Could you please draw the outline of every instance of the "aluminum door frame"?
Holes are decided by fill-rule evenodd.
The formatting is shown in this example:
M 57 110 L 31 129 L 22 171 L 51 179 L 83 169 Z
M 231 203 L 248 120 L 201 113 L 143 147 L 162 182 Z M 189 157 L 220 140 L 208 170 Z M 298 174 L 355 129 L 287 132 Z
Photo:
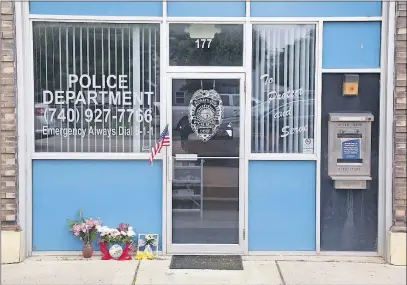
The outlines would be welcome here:
M 163 252 L 166 254 L 246 254 L 247 235 L 245 214 L 246 204 L 245 198 L 246 186 L 246 166 L 244 158 L 246 133 L 245 114 L 246 103 L 245 96 L 245 73 L 200 72 L 194 73 L 170 73 L 166 74 L 165 90 L 168 90 L 161 97 L 163 100 L 162 105 L 166 107 L 165 115 L 166 121 L 162 123 L 172 126 L 172 81 L 175 79 L 236 79 L 240 80 L 240 113 L 239 148 L 239 240 L 239 244 L 172 244 L 172 182 L 169 178 L 172 174 L 172 146 L 166 148 L 163 164 L 164 168 L 163 187 L 164 202 L 163 209 L 163 222 L 165 225 L 163 236 Z M 170 128 L 170 135 L 172 135 L 172 128 Z

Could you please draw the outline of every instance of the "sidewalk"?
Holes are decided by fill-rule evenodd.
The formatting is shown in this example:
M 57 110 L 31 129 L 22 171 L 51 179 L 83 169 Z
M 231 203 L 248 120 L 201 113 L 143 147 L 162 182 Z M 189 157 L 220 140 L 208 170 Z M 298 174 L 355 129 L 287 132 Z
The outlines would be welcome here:
M 2 272 L 3 284 L 129 284 L 185 285 L 194 284 L 246 284 L 291 285 L 298 284 L 328 285 L 332 284 L 379 285 L 399 285 L 406 284 L 406 267 L 398 267 L 385 264 L 380 258 L 312 257 L 244 257 L 244 271 L 185 270 L 169 270 L 170 258 L 166 257 L 160 260 L 146 261 L 100 261 L 98 255 L 89 260 L 72 257 L 31 257 L 20 264 L 2 265 Z

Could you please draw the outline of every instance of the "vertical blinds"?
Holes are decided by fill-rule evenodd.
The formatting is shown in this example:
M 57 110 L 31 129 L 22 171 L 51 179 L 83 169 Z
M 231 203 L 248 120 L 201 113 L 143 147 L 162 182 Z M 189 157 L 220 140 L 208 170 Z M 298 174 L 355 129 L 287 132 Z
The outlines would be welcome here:
M 252 117 L 252 152 L 259 153 L 313 153 L 314 125 L 315 69 L 315 25 L 253 25 L 253 53 L 252 58 L 253 62 Z
M 138 25 L 114 24 L 96 24 L 48 23 L 36 22 L 33 26 L 34 79 L 36 151 L 43 152 L 149 152 L 159 135 L 159 120 L 157 108 L 160 96 L 159 91 L 159 35 L 159 25 L 152 24 Z M 79 78 L 85 74 L 95 78 L 94 85 L 84 86 L 78 82 L 69 85 L 69 77 L 76 74 Z M 126 77 L 127 83 L 122 85 L 116 84 L 115 88 L 102 87 L 107 76 Z M 72 100 L 67 100 L 62 104 L 56 100 L 58 91 L 65 92 L 69 90 L 76 94 Z M 44 90 L 48 90 L 55 94 L 52 101 L 43 95 Z M 54 135 L 43 135 L 44 126 L 54 130 Z M 97 92 L 95 99 L 85 102 L 92 92 Z M 128 92 L 130 100 L 125 104 L 123 92 Z M 86 100 L 78 102 L 80 90 Z

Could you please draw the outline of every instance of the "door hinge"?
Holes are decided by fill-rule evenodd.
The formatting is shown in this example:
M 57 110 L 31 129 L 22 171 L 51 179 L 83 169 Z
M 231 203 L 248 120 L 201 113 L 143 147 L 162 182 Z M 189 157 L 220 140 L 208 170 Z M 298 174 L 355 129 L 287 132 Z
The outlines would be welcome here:
M 245 233 L 245 229 L 243 229 L 243 240 L 245 240 L 246 234 Z

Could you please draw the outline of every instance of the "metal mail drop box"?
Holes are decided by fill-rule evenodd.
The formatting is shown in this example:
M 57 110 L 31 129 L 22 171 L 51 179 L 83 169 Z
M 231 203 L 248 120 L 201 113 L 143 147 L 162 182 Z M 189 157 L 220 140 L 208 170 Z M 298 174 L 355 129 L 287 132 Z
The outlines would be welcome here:
M 371 180 L 371 123 L 375 117 L 370 113 L 329 113 L 328 132 L 328 174 L 334 184 L 335 189 L 366 189 L 366 181 Z

